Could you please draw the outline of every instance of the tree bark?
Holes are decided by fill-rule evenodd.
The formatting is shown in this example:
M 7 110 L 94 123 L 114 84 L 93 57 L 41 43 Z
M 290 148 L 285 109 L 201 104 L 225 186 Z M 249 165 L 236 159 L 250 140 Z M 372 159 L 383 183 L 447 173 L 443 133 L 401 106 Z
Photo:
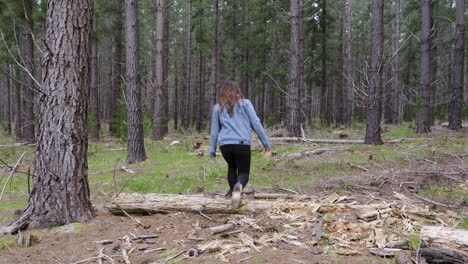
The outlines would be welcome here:
M 205 88 L 205 58 L 203 48 L 199 48 L 199 82 L 198 89 L 196 93 L 196 115 L 195 119 L 196 127 L 196 131 L 201 134 L 202 124 L 202 114 L 204 98 Z M 199 40 L 199 44 L 201 47 L 204 43 L 204 28 L 203 21 L 204 13 L 203 0 L 200 0 L 200 9 Z
M 165 0 L 156 0 L 156 39 L 154 43 L 155 47 L 155 71 L 153 83 L 154 87 L 155 94 L 155 98 L 153 108 L 153 122 L 152 135 L 153 139 L 158 140 L 162 140 L 164 135 L 163 122 L 163 88 L 164 82 L 163 63 L 164 29 L 164 19 Z
M 421 255 L 430 263 L 468 263 L 468 231 L 438 226 L 424 226 L 421 231 Z
M 179 100 L 180 102 L 179 93 L 179 81 L 178 62 L 177 64 L 178 59 L 176 55 L 174 55 L 174 102 L 173 108 L 174 116 L 174 130 L 178 130 L 179 116 Z
M 118 122 L 122 122 L 124 120 L 118 120 L 118 103 L 121 99 L 121 90 L 122 66 L 121 68 L 122 60 L 122 15 L 123 11 L 122 0 L 114 0 L 115 14 L 114 22 L 115 26 L 114 44 L 113 59 L 112 64 L 113 66 L 111 99 L 110 104 L 110 114 L 111 118 L 110 127 L 110 131 L 111 135 L 116 135 L 119 126 Z
M 462 117 L 461 112 L 463 101 L 464 70 L 464 60 L 465 56 L 464 51 L 464 15 L 465 9 L 464 0 L 456 0 L 456 20 L 453 53 L 452 75 L 451 82 L 451 93 L 449 103 L 449 124 L 448 128 L 453 130 L 457 130 L 462 128 Z
M 40 110 L 33 186 L 27 206 L 17 221 L 10 226 L 10 231 L 14 231 L 28 224 L 33 227 L 46 227 L 91 219 L 95 216 L 95 212 L 91 204 L 88 177 L 87 151 L 88 147 L 87 128 L 87 110 L 89 91 L 90 56 L 93 14 L 93 0 L 49 0 L 48 5 L 45 26 L 45 35 L 44 39 L 46 48 L 42 60 L 42 88 L 44 92 L 40 99 Z
M 351 126 L 352 121 L 353 99 L 353 89 L 351 57 L 351 39 L 352 1 L 350 0 L 345 0 L 344 3 L 343 32 L 343 83 L 344 106 L 343 123 L 347 126 Z
M 209 88 L 209 101 L 210 113 L 213 107 L 216 103 L 216 99 L 218 83 L 220 63 L 219 38 L 219 0 L 214 0 L 213 14 L 215 18 L 213 29 L 213 40 L 211 64 L 211 74 Z
M 379 145 L 384 143 L 381 138 L 381 129 L 380 125 L 382 109 L 382 69 L 383 39 L 383 12 L 384 4 L 383 0 L 372 0 L 372 14 L 371 37 L 371 51 L 370 80 L 367 100 L 366 105 L 366 127 L 365 144 Z
M 139 78 L 138 75 L 139 69 L 138 64 L 139 60 L 138 53 L 138 36 L 139 32 L 138 23 L 138 0 L 126 0 L 126 27 L 126 79 L 128 122 L 127 120 L 128 128 L 127 157 L 126 162 L 130 164 L 141 162 L 147 159 L 145 151 L 144 142 L 143 121 L 141 99 L 141 92 L 138 83 Z
M 98 39 L 94 36 L 92 41 L 91 52 L 90 78 L 90 92 L 91 96 L 90 97 L 91 101 L 90 103 L 91 107 L 91 111 L 93 114 L 93 129 L 91 135 L 94 140 L 99 140 L 100 136 L 100 114 L 99 85 L 98 48 Z
M 321 84 L 320 107 L 320 117 L 323 123 L 324 123 L 328 126 L 330 126 L 332 122 L 331 121 L 330 109 L 328 108 L 329 103 L 327 76 L 327 38 L 328 40 L 327 31 L 327 22 L 326 18 L 327 14 L 326 9 L 326 4 L 327 0 L 322 0 L 321 28 L 322 30 L 322 43 L 321 51 L 322 49 L 321 60 Z
M 290 4 L 291 28 L 291 35 L 290 52 L 291 56 L 290 63 L 289 90 L 287 96 L 288 126 L 288 132 L 289 136 L 301 136 L 301 102 L 300 93 L 303 89 L 304 85 L 303 72 L 303 58 L 301 50 L 301 30 L 303 22 L 301 14 L 302 14 L 303 3 L 302 0 L 291 0 Z
M 33 35 L 33 19 L 32 17 L 34 1 L 30 0 L 24 0 L 22 6 L 24 15 L 22 23 L 20 43 L 21 49 L 21 61 L 26 69 L 27 70 L 22 69 L 20 72 L 20 79 L 22 83 L 22 89 L 23 96 L 22 98 L 23 110 L 22 130 L 21 139 L 31 143 L 35 141 L 35 130 L 34 107 L 34 81 L 32 76 L 34 75 L 34 49 L 32 33 Z
M 236 16 L 237 10 L 237 1 L 235 0 L 231 2 L 231 34 L 230 65 L 230 79 L 235 81 L 236 77 L 236 46 L 238 45 L 237 40 L 237 20 Z
M 163 78 L 162 95 L 163 93 L 162 104 L 162 130 L 163 136 L 167 135 L 168 131 L 169 115 L 169 81 L 168 77 L 169 73 L 169 30 L 170 0 L 165 1 L 165 7 L 163 11 L 164 13 L 164 22 L 163 45 L 163 71 L 162 69 Z
M 394 17 L 392 25 L 393 31 L 392 48 L 392 52 L 391 67 L 392 73 L 389 85 L 389 104 L 387 116 L 384 123 L 388 124 L 397 125 L 399 116 L 399 60 L 400 38 L 400 17 L 401 11 L 400 4 L 400 0 L 393 0 L 393 7 Z
M 416 132 L 419 133 L 427 133 L 431 132 L 431 115 L 432 111 L 431 98 L 431 92 L 433 68 L 432 65 L 432 51 L 431 53 L 432 45 L 432 13 L 431 0 L 421 0 L 421 41 L 420 45 L 421 53 L 421 70 L 419 94 L 418 102 L 420 102 L 419 106 L 420 108 L 418 114 Z
M 22 139 L 23 122 L 22 107 L 22 100 L 23 94 L 22 90 L 23 86 L 20 83 L 16 82 L 15 83 L 15 130 L 14 128 L 16 140 L 17 139 Z M 20 72 L 17 67 L 16 72 L 16 78 L 20 77 Z
M 187 40 L 186 63 L 186 69 L 187 69 L 185 77 L 185 81 L 183 99 L 184 114 L 182 117 L 182 125 L 185 131 L 187 131 L 189 127 L 190 123 L 190 105 L 192 101 L 190 94 L 192 90 L 192 84 L 191 80 L 192 74 L 192 0 L 189 0 L 189 15 L 188 13 L 189 19 L 187 27 Z

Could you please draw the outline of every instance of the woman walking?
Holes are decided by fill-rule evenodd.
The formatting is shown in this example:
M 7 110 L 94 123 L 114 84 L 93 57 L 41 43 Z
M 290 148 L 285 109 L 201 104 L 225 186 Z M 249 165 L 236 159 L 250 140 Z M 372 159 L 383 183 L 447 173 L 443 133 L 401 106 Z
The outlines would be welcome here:
M 242 189 L 247 185 L 249 178 L 251 158 L 251 128 L 255 131 L 263 145 L 266 152 L 270 151 L 271 147 L 267 137 L 258 117 L 251 102 L 244 98 L 239 87 L 234 81 L 229 80 L 224 82 L 219 99 L 219 103 L 214 106 L 212 114 L 210 145 L 209 153 L 210 157 L 215 157 L 217 144 L 219 144 L 221 152 L 228 165 L 228 180 L 230 189 L 226 196 L 231 197 L 233 210 L 240 206 Z

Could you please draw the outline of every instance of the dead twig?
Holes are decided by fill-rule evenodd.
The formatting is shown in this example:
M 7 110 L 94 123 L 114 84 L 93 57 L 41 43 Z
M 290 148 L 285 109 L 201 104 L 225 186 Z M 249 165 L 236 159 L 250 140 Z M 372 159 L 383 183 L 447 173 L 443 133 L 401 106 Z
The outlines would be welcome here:
M 415 196 L 416 197 L 422 200 L 433 204 L 436 205 L 448 208 L 458 208 L 457 206 L 449 205 L 445 204 L 435 201 L 429 199 L 418 195 L 416 193 Z
M 216 221 L 215 220 L 205 214 L 200 211 L 199 210 L 199 214 L 205 218 L 212 221 Z
M 0 195 L 0 202 L 2 198 L 6 187 L 11 178 L 15 171 L 17 167 L 21 161 L 26 152 L 23 152 L 22 154 L 14 166 L 12 170 L 11 170 L 9 175 L 3 187 L 2 191 Z
M 171 260 L 176 258 L 186 252 L 188 251 L 186 250 L 181 250 L 181 251 L 172 256 L 169 257 L 165 259 L 165 262 L 169 262 Z

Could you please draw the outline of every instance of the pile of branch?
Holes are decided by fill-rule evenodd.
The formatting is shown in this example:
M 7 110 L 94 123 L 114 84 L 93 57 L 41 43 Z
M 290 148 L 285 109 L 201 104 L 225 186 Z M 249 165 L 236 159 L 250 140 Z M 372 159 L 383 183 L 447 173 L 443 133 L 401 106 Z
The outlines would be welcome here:
M 251 198 L 246 196 L 239 210 L 232 210 L 230 200 L 216 196 L 212 197 L 196 195 L 120 194 L 108 207 L 112 213 L 119 214 L 123 212 L 144 214 L 182 212 L 199 214 L 209 220 L 214 220 L 207 214 L 225 214 L 227 219 L 223 224 L 216 223 L 207 228 L 200 228 L 197 224 L 187 239 L 199 243 L 188 250 L 183 250 L 178 256 L 184 258 L 195 257 L 201 254 L 213 253 L 221 261 L 228 261 L 227 255 L 253 250 L 259 252 L 264 248 L 286 245 L 311 250 L 312 246 L 320 255 L 325 251 L 320 248 L 324 244 L 336 253 L 342 255 L 363 255 L 370 253 L 383 257 L 414 258 L 410 250 L 407 238 L 415 235 L 413 226 L 424 226 L 437 220 L 445 225 L 459 221 L 460 216 L 450 211 L 442 212 L 435 212 L 428 207 L 422 207 L 420 202 L 395 192 L 395 201 L 376 203 L 359 203 L 352 197 L 334 194 L 322 198 L 292 193 L 255 193 Z M 468 231 L 441 228 L 436 232 L 430 227 L 424 227 L 421 236 L 422 245 L 420 252 L 426 260 L 449 260 L 453 263 L 466 263 L 466 251 L 468 247 Z M 282 225 L 271 232 L 271 221 L 277 221 Z M 399 229 L 390 231 L 385 229 L 389 225 Z M 249 232 L 259 231 L 259 235 L 253 237 Z M 266 217 L 270 221 L 260 221 Z M 327 240 L 321 241 L 326 234 Z
M 147 253 L 154 252 L 161 252 L 165 250 L 165 248 L 152 248 L 152 245 L 155 244 L 154 238 L 158 238 L 160 235 L 143 235 L 137 236 L 131 233 L 117 240 L 113 240 L 107 239 L 93 242 L 101 246 L 99 250 L 97 256 L 92 257 L 75 262 L 72 264 L 80 264 L 90 262 L 98 261 L 98 263 L 103 263 L 104 260 L 110 263 L 122 263 L 131 264 L 130 257 L 133 253 L 138 251 Z M 168 261 L 174 258 L 173 256 L 169 256 L 166 261 Z M 112 246 L 110 249 L 106 249 L 107 245 Z M 108 253 L 113 253 L 112 255 Z M 119 261 L 115 260 L 119 259 Z

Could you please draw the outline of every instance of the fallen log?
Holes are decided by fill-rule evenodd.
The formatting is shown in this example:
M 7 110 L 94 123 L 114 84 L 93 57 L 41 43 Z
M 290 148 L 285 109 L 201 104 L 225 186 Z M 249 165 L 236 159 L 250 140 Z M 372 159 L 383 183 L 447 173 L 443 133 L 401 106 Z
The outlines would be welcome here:
M 236 210 L 231 209 L 231 200 L 218 197 L 209 197 L 202 195 L 149 194 L 128 194 L 122 193 L 111 202 L 107 207 L 110 212 L 114 214 L 122 214 L 123 211 L 136 214 L 147 214 L 175 212 L 186 212 L 197 213 L 202 212 L 206 214 L 239 214 L 256 213 L 275 210 L 288 211 L 300 210 L 301 211 L 325 213 L 340 211 L 349 211 L 363 213 L 369 211 L 385 209 L 395 205 L 395 203 L 359 205 L 351 204 L 325 204 L 317 200 L 304 201 L 290 200 L 244 200 L 240 208 Z
M 270 138 L 270 142 L 274 144 L 278 142 L 300 143 L 313 143 L 332 144 L 363 144 L 365 140 L 347 140 L 327 139 L 310 139 L 298 137 L 278 137 L 274 138 Z
M 421 231 L 421 247 L 420 251 L 422 256 L 430 263 L 468 263 L 468 231 L 439 226 L 424 226 Z
M 321 148 L 319 149 L 311 150 L 307 150 L 297 153 L 288 153 L 284 154 L 279 158 L 281 159 L 285 159 L 290 160 L 297 159 L 308 156 L 315 155 L 319 155 L 324 153 L 328 151 L 342 151 L 347 149 L 345 148 Z

